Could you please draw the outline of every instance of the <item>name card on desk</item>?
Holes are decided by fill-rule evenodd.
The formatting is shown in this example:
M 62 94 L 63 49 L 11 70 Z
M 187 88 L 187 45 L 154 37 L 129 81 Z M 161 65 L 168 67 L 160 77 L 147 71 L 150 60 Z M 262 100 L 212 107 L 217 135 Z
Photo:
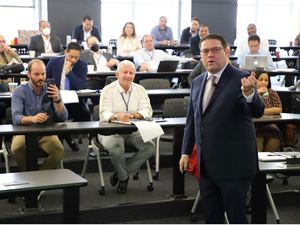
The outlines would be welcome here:
M 60 94 L 63 102 L 64 104 L 75 103 L 79 103 L 79 99 L 77 94 L 75 90 L 60 90 Z

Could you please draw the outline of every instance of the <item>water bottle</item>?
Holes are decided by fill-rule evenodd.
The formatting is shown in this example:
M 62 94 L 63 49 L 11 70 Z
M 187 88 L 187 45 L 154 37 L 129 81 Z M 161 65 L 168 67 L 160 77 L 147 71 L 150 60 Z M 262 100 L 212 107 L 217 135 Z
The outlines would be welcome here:
M 66 35 L 66 45 L 68 45 L 71 41 L 71 35 Z
M 113 47 L 110 43 L 107 48 L 107 51 L 108 53 L 113 55 Z

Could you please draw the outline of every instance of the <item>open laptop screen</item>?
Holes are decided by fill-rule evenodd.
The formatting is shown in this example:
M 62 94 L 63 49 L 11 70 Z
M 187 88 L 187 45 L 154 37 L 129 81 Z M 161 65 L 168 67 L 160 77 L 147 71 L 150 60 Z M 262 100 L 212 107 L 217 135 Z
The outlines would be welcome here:
M 175 72 L 177 68 L 179 61 L 177 60 L 163 60 L 162 62 L 161 60 L 158 66 L 157 72 Z
M 245 64 L 244 69 L 249 70 L 253 70 L 262 69 L 264 70 L 268 68 L 268 56 L 258 55 L 246 55 L 244 59 L 245 61 L 244 66 Z

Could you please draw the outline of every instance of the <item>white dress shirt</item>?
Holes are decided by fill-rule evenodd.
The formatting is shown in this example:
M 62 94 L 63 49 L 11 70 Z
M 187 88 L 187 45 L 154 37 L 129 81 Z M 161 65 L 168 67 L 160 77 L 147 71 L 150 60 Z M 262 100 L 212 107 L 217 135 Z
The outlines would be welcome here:
M 185 58 L 168 54 L 162 50 L 155 49 L 151 51 L 146 50 L 148 49 L 142 48 L 134 53 L 134 62 L 136 66 L 136 68 L 139 68 L 140 67 L 142 63 L 146 63 L 149 65 L 151 73 L 157 71 L 158 66 L 160 61 L 165 60 L 178 60 L 180 64 L 181 63 L 184 63 L 192 60 L 192 58 Z
M 149 98 L 147 94 L 145 89 L 139 84 L 133 83 L 126 94 L 124 90 L 120 85 L 118 80 L 104 87 L 101 93 L 99 105 L 99 115 L 100 121 L 108 121 L 115 114 L 119 112 L 129 113 L 133 113 L 137 112 L 141 114 L 145 118 L 151 118 L 153 113 Z M 128 111 L 127 109 L 128 106 Z
M 96 63 L 97 71 L 100 72 L 107 72 L 111 71 L 111 68 L 108 66 L 107 65 L 108 61 L 107 60 L 101 53 L 97 52 L 92 52 L 94 59 Z

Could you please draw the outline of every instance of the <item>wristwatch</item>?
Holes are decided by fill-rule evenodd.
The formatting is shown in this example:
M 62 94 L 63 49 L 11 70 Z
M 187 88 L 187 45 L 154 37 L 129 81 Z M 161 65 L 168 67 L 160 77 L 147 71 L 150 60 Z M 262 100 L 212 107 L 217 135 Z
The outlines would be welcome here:
M 62 99 L 60 96 L 58 98 L 53 100 L 53 102 L 58 104 L 59 103 L 63 100 Z

